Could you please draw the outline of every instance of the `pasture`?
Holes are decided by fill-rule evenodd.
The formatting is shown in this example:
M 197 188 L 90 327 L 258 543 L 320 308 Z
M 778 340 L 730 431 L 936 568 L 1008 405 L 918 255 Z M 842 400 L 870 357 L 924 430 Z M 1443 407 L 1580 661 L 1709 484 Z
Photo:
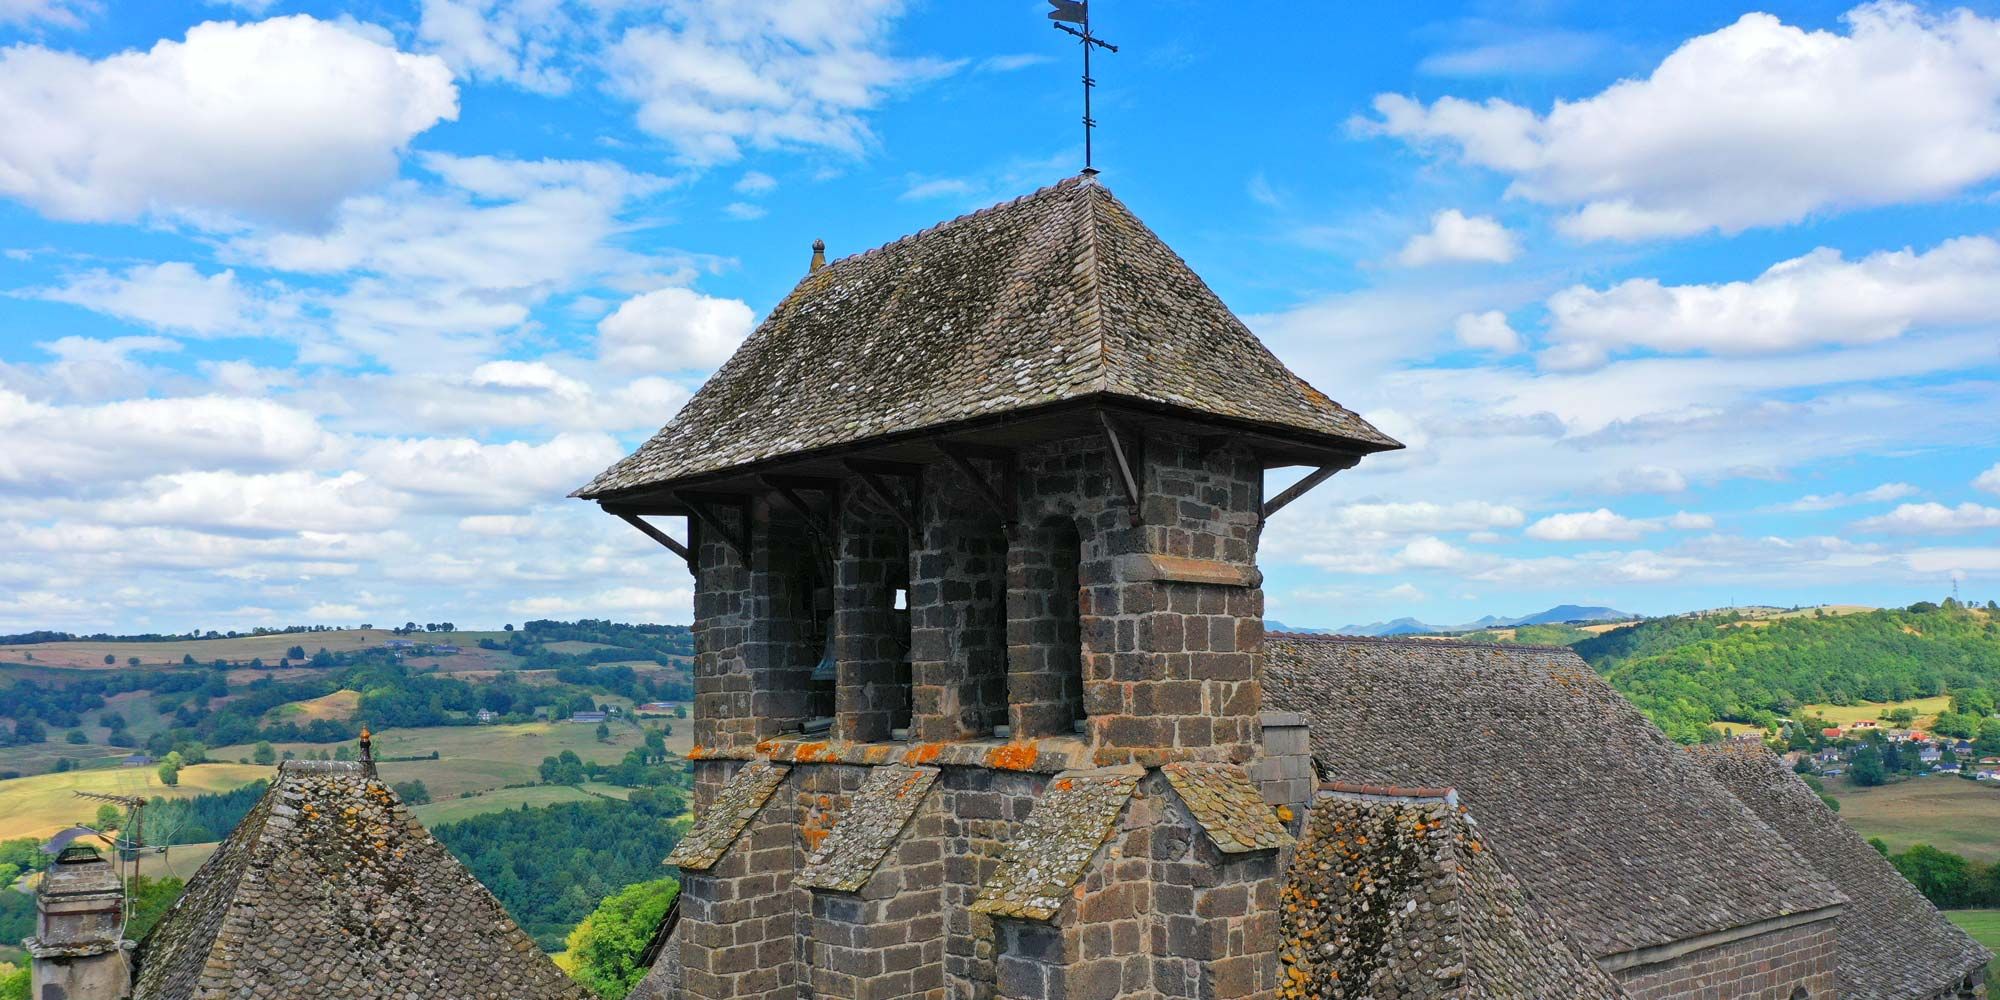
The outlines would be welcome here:
M 162 784 L 154 768 L 116 768 L 44 774 L 0 781 L 0 839 L 30 837 L 44 838 L 94 815 L 100 803 L 74 795 L 78 790 L 150 798 L 185 798 L 207 793 L 227 791 L 272 775 L 272 768 L 254 765 L 212 763 L 183 768 L 177 788 Z
M 410 808 L 427 829 L 479 815 L 524 807 L 532 808 L 568 802 L 583 802 L 605 797 L 624 799 L 630 795 L 631 789 L 593 783 L 582 788 L 542 785 L 519 788 L 498 789 L 469 797 L 437 800 Z
M 314 720 L 345 721 L 352 718 L 359 709 L 361 694 L 357 691 L 343 689 L 318 698 L 292 702 L 275 707 L 267 714 L 273 721 L 284 720 L 303 724 Z
M 1927 776 L 1872 788 L 1860 788 L 1843 778 L 1826 780 L 1827 791 L 1837 797 L 1841 805 L 1840 816 L 1865 837 L 1880 837 L 1895 853 L 1921 842 L 1987 863 L 2000 861 L 2000 792 L 2000 787 L 1949 776 Z
M 309 656 L 322 647 L 335 653 L 379 646 L 396 636 L 387 629 L 347 630 L 161 642 L 81 641 L 0 646 L 0 661 L 33 663 L 48 666 L 82 669 L 130 669 L 129 658 L 138 657 L 141 669 L 180 666 L 185 656 L 192 656 L 198 663 L 207 665 L 218 659 L 234 663 L 256 658 L 272 664 L 285 657 L 289 647 L 300 646 Z M 114 657 L 113 665 L 103 662 L 106 655 Z
M 1945 915 L 1989 950 L 2000 954 L 2000 909 L 1946 910 Z M 1987 982 L 1990 991 L 2000 987 L 2000 968 L 1988 967 Z
M 1934 724 L 1939 713 L 1948 710 L 1950 702 L 1949 696 L 1934 697 L 1896 702 L 1865 702 L 1851 706 L 1815 704 L 1803 706 L 1802 712 L 1807 715 L 1818 715 L 1835 725 L 1845 725 L 1864 720 L 1883 721 L 1883 715 L 1894 709 L 1906 707 L 1915 711 L 1917 728 L 1927 728 Z

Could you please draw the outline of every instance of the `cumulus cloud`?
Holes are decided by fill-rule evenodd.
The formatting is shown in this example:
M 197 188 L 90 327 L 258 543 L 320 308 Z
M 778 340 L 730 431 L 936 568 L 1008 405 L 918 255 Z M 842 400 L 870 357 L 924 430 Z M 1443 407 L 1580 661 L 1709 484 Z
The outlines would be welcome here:
M 186 335 L 269 335 L 296 324 L 299 316 L 298 296 L 246 287 L 232 269 L 206 274 L 185 261 L 135 265 L 117 272 L 99 269 L 69 276 L 62 285 L 26 292 L 43 299 L 69 303 L 147 326 Z
M 573 73 L 564 54 L 568 44 L 575 41 L 581 26 L 568 16 L 563 0 L 423 0 L 417 32 L 420 41 L 459 73 L 475 79 L 510 83 L 537 93 L 556 95 L 569 91 Z
M 1766 353 L 1832 344 L 1858 344 L 1895 338 L 1912 327 L 1937 327 L 1987 322 L 2000 313 L 2000 243 L 1985 236 L 1949 240 L 1928 251 L 1881 251 L 1852 262 L 1828 247 L 1773 265 L 1753 280 L 1713 284 L 1665 285 L 1652 278 L 1632 279 L 1601 290 L 1578 284 L 1547 299 L 1554 349 L 1541 357 L 1546 368 L 1588 367 L 1602 362 L 1609 352 L 1635 347 L 1667 352 Z
M 395 176 L 401 152 L 415 135 L 457 115 L 457 93 L 447 66 L 435 57 L 406 54 L 362 31 L 300 15 L 253 23 L 211 22 L 189 29 L 184 41 L 162 40 L 148 51 L 125 51 L 97 61 L 28 44 L 0 50 L 0 194 L 20 199 L 51 218 L 84 221 L 132 220 L 153 213 L 210 220 L 240 217 L 306 224 L 320 219 L 344 197 Z
M 1522 337 L 1513 329 L 1504 311 L 1492 310 L 1487 312 L 1461 314 L 1454 323 L 1454 332 L 1459 342 L 1467 347 L 1502 354 L 1518 353 L 1523 347 Z
M 101 6 L 92 0 L 0 0 L 0 25 L 14 24 L 30 26 L 41 24 L 62 28 L 78 28 L 84 26 L 85 18 L 98 12 Z
M 1915 504 L 1903 504 L 1886 514 L 1860 520 L 1854 524 L 1855 530 L 1893 534 L 1954 534 L 1990 528 L 2000 527 L 2000 509 L 1967 502 L 1953 507 L 1933 502 Z
M 1545 541 L 1623 541 L 1634 540 L 1650 532 L 1666 529 L 1681 530 L 1696 530 L 1712 528 L 1715 521 L 1708 515 L 1684 512 L 1660 518 L 1636 519 L 1620 515 L 1605 507 L 1590 511 L 1563 513 L 1547 516 L 1528 526 L 1525 533 L 1528 537 Z
M 149 479 L 135 495 L 103 506 L 98 514 L 110 523 L 212 529 L 227 533 L 277 535 L 310 532 L 377 531 L 391 526 L 404 508 L 400 498 L 357 472 L 326 476 L 303 470 L 257 475 L 210 471 L 177 473 Z
M 887 50 L 887 36 L 905 6 L 902 0 L 872 0 L 836 5 L 806 3 L 730 4 L 677 0 L 666 4 L 661 23 L 629 27 L 608 52 L 607 67 L 611 92 L 636 102 L 639 127 L 670 142 L 686 161 L 703 164 L 736 161 L 745 147 L 817 149 L 858 155 L 874 138 L 862 115 L 895 90 L 948 73 L 955 65 L 930 59 L 893 57 Z
M 1815 512 L 1862 504 L 1892 502 L 1918 493 L 1919 489 L 1910 483 L 1893 482 L 1882 484 L 1868 490 L 1855 493 L 1838 492 L 1829 494 L 1810 494 L 1788 503 L 1780 505 L 1774 509 L 1789 512 Z
M 1932 14 L 1900 1 L 1859 5 L 1844 16 L 1846 31 L 1808 31 L 1759 12 L 1682 44 L 1645 78 L 1624 80 L 1587 99 L 1557 102 L 1544 114 L 1496 97 L 1480 103 L 1450 96 L 1429 104 L 1391 93 L 1375 99 L 1376 117 L 1364 126 L 1424 147 L 1448 148 L 1464 161 L 1512 176 L 1512 195 L 1574 209 L 1561 228 L 1583 239 L 1635 239 L 1790 223 L 1824 210 L 1939 199 L 2000 173 L 2000 59 L 2000 22 L 1963 10 Z
M 672 588 L 614 587 L 575 597 L 544 596 L 514 601 L 508 605 L 508 610 L 525 615 L 579 615 L 612 612 L 649 622 L 685 623 L 691 616 L 692 588 Z
M 0 434 L 10 445 L 0 451 L 0 492 L 70 492 L 168 472 L 219 470 L 258 472 L 296 468 L 327 453 L 337 445 L 310 414 L 269 401 L 213 396 L 126 400 L 94 406 L 54 406 L 35 403 L 20 394 L 0 390 Z
M 1521 251 L 1517 238 L 1490 215 L 1469 217 L 1456 209 L 1447 209 L 1434 214 L 1430 231 L 1413 235 L 1395 258 L 1403 266 L 1417 267 L 1446 262 L 1472 262 L 1505 263 L 1514 260 Z
M 1977 488 L 1990 493 L 2000 494 L 2000 463 L 1996 463 L 1974 479 L 1973 485 Z
M 625 450 L 606 434 L 564 433 L 541 443 L 518 441 L 488 444 L 465 438 L 390 439 L 372 442 L 356 457 L 356 467 L 381 484 L 426 500 L 432 509 L 460 512 L 507 512 L 560 499 L 624 455 Z
M 1671 494 L 1683 492 L 1689 487 L 1684 474 L 1673 468 L 1648 464 L 1643 464 L 1624 469 L 1598 483 L 1599 488 L 1614 494 Z
M 778 186 L 778 182 L 768 174 L 753 170 L 745 173 L 732 185 L 732 189 L 738 193 L 748 195 L 758 195 L 767 193 Z
M 738 300 L 709 297 L 687 288 L 671 287 L 644 293 L 626 301 L 598 324 L 600 358 L 609 364 L 634 373 L 675 371 L 713 367 L 722 363 L 750 333 L 754 318 L 749 306 Z

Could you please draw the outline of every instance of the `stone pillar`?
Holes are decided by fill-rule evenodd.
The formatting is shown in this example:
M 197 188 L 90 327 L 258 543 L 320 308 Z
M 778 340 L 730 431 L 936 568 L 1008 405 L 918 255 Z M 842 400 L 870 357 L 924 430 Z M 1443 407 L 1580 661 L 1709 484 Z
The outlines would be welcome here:
M 1309 725 L 1304 716 L 1295 712 L 1266 710 L 1258 716 L 1263 736 L 1263 755 L 1247 766 L 1251 778 L 1256 781 L 1267 804 L 1289 808 L 1294 817 L 1293 832 L 1297 833 L 1296 818 L 1302 816 L 1310 805 L 1317 782 L 1317 775 L 1312 764 Z
M 119 937 L 123 924 L 124 890 L 114 866 L 90 847 L 68 847 L 46 873 L 36 895 L 37 913 L 36 935 L 25 942 L 32 959 L 31 997 L 55 1000 L 120 1000 L 130 995 L 131 977 L 125 942 Z
M 1013 736 L 1018 739 L 1070 735 L 1085 709 L 1085 660 L 1081 576 L 1082 540 L 1074 523 L 1059 514 L 1018 530 L 1007 555 L 1007 640 L 1009 713 Z
M 830 607 L 823 618 L 815 613 L 815 593 L 824 586 L 830 596 L 834 555 L 793 509 L 759 500 L 756 505 L 743 655 L 751 686 L 750 710 L 757 739 L 800 730 L 807 717 L 812 670 L 823 654 L 826 636 L 815 624 L 830 617 Z
M 951 466 L 933 465 L 924 478 L 921 542 L 911 561 L 913 572 L 910 588 L 913 696 L 912 740 L 941 741 L 991 735 L 996 725 L 1008 723 L 1006 618 L 1008 539 L 1000 515 Z
M 908 997 L 941 1000 L 947 996 L 944 972 L 945 937 L 943 820 L 933 795 L 910 821 L 893 848 L 857 893 L 813 890 L 811 906 L 812 987 L 814 996 L 842 1000 L 901 1000 Z
M 744 654 L 752 607 L 749 563 L 734 546 L 694 523 L 693 528 L 697 566 L 694 576 L 694 614 L 692 630 L 695 642 L 693 726 L 695 746 L 714 749 L 748 747 L 758 742 L 756 718 L 752 713 L 752 681 Z
M 909 586 L 909 537 L 903 523 L 856 488 L 848 493 L 842 508 L 835 590 L 835 619 L 838 684 L 834 733 L 840 739 L 862 742 L 888 741 L 892 730 L 909 717 L 909 690 L 905 683 L 910 636 L 909 612 L 894 609 L 895 593 Z
M 681 921 L 675 933 L 681 966 L 680 975 L 687 1000 L 797 1000 L 801 972 L 796 959 L 800 932 L 799 893 L 791 884 L 802 860 L 798 841 L 796 781 L 788 780 L 773 792 L 732 845 L 708 871 L 681 871 Z

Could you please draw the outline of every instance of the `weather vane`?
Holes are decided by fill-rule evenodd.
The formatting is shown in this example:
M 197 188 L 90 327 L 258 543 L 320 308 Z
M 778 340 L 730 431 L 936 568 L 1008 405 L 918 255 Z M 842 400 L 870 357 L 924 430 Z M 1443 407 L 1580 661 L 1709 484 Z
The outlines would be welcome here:
M 1080 40 L 1083 56 L 1083 97 L 1084 111 L 1082 120 L 1085 131 L 1086 174 L 1094 174 L 1092 147 L 1092 131 L 1096 123 L 1091 114 L 1091 91 L 1095 83 L 1091 73 L 1091 52 L 1093 47 L 1102 47 L 1113 53 L 1118 51 L 1117 46 L 1094 36 L 1090 33 L 1088 0 L 1048 0 L 1054 9 L 1046 15 L 1053 23 L 1052 27 L 1076 37 Z M 1070 27 L 1079 24 L 1080 28 Z

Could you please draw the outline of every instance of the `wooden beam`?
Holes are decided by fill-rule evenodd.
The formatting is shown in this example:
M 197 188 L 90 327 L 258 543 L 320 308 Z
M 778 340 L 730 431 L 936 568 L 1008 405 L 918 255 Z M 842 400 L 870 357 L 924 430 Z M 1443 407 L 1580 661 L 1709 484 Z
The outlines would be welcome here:
M 843 464 L 852 471 L 908 478 L 919 478 L 925 468 L 920 464 L 861 458 L 843 458 Z
M 1267 519 L 1338 472 L 1352 467 L 1359 462 L 1359 455 L 1342 463 L 1329 464 L 1321 466 L 1282 492 L 1276 497 L 1264 503 L 1260 513 L 1260 519 Z
M 747 563 L 751 555 L 748 547 L 749 533 L 747 502 L 740 507 L 739 523 L 734 529 L 718 517 L 710 505 L 714 501 L 682 494 L 675 496 L 677 500 L 686 505 L 693 519 L 718 535 L 736 551 Z
M 842 483 L 838 478 L 773 473 L 759 476 L 760 481 L 774 489 L 787 489 L 798 491 L 837 493 Z
M 1006 525 L 1014 525 L 1016 518 L 1012 503 L 1014 499 L 1013 484 L 1013 454 L 1010 450 L 981 448 L 976 451 L 965 445 L 940 442 L 938 448 L 948 461 L 971 483 L 975 490 L 995 511 Z M 999 463 L 1002 485 L 1001 491 L 996 491 L 987 480 L 969 461 L 975 456 Z
M 1098 410 L 1097 414 L 1124 485 L 1132 503 L 1131 515 L 1135 523 L 1141 516 L 1141 505 L 1142 501 L 1140 488 L 1135 478 L 1117 429 L 1106 411 Z
M 668 548 L 682 559 L 692 572 L 696 567 L 696 557 L 691 549 L 642 519 L 638 515 L 618 512 L 615 516 L 628 523 L 656 542 Z
M 881 477 L 885 466 L 893 466 L 921 471 L 921 466 L 904 466 L 899 463 L 866 462 L 862 460 L 848 459 L 843 463 L 859 477 L 865 489 L 879 502 L 888 508 L 892 515 L 903 524 L 912 536 L 918 535 L 917 521 L 914 500 L 906 507 L 904 503 Z
M 781 481 L 783 477 L 764 476 L 759 479 L 772 488 L 777 495 L 800 515 L 808 529 L 830 555 L 834 549 L 832 534 L 833 528 L 831 524 L 822 525 L 818 514 L 798 494 L 796 486 Z M 835 486 L 827 489 L 830 495 L 837 496 L 837 482 L 829 480 L 827 482 L 835 482 Z

